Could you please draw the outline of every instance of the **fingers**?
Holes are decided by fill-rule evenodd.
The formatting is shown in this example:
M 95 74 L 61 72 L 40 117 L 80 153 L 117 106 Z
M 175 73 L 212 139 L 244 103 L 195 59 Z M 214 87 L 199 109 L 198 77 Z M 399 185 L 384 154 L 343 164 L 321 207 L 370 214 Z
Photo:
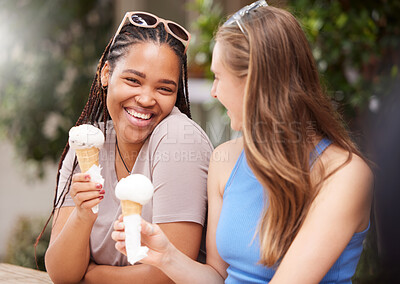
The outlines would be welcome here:
M 96 205 L 100 203 L 100 202 L 104 197 L 104 192 L 103 194 L 98 190 L 94 190 L 90 191 L 80 191 L 76 193 L 73 197 L 74 203 L 81 208 L 89 209 Z M 70 194 L 73 195 L 73 193 Z
M 100 191 L 102 190 L 102 186 L 100 183 L 88 182 L 73 182 L 71 188 L 71 193 L 75 193 L 89 191 Z
M 122 219 L 119 218 L 119 219 L 114 222 L 114 226 L 113 226 L 115 231 L 123 231 L 125 227 Z
M 151 236 L 157 234 L 161 231 L 160 227 L 156 224 L 152 224 L 146 221 L 142 218 L 141 221 L 141 230 L 142 234 L 149 236 Z
M 74 201 L 75 205 L 81 208 L 89 209 L 96 205 L 100 203 L 100 202 L 104 197 L 105 192 L 101 184 L 92 182 L 90 182 L 90 175 L 83 173 L 73 174 L 72 182 L 73 180 L 71 187 L 70 194 Z
M 123 224 L 122 220 L 116 220 L 114 223 L 114 230 L 111 235 L 111 238 L 116 242 L 115 244 L 115 248 L 122 253 L 126 255 L 125 240 L 124 224 Z
M 150 236 L 157 234 L 161 231 L 160 227 L 156 224 L 152 224 L 146 221 L 142 218 L 141 219 L 141 233 Z M 114 240 L 116 241 L 121 240 L 125 240 L 125 235 L 122 236 L 124 237 L 117 237 L 117 233 L 124 232 L 125 226 L 123 222 L 123 218 L 121 214 L 118 219 L 118 220 L 115 221 L 113 226 L 114 230 L 112 236 L 115 236 Z
M 114 227 L 113 225 L 114 230 L 111 235 L 111 237 L 114 241 L 119 242 L 124 242 L 125 240 L 125 233 L 124 231 L 125 227 L 123 222 L 119 220 L 116 220 L 114 223 Z
M 75 174 L 74 174 L 72 178 L 72 182 L 86 182 L 90 181 L 91 178 L 89 174 L 83 173 L 77 173 Z
M 93 199 L 89 200 L 85 200 L 81 202 L 78 206 L 83 209 L 91 209 L 95 206 L 99 204 L 104 197 L 100 196 L 100 197 Z
M 111 235 L 111 237 L 114 241 L 119 242 L 125 242 L 125 237 L 126 239 L 125 232 L 123 231 L 113 231 Z
M 117 241 L 115 244 L 115 248 L 120 252 L 125 255 L 127 255 L 125 244 L 125 242 L 121 242 Z

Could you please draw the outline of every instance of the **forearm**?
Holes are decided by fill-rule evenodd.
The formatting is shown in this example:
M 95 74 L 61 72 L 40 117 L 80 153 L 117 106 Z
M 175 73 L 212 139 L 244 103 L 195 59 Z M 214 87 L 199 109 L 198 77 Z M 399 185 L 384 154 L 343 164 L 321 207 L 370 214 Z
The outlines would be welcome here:
M 159 268 L 175 282 L 173 283 L 189 283 L 193 284 L 212 283 L 224 283 L 224 278 L 211 266 L 207 264 L 203 264 L 193 260 L 172 246 L 166 260 Z
M 60 282 L 65 283 L 77 283 L 82 279 L 86 271 L 89 262 L 90 256 L 89 240 L 92 227 L 95 219 L 91 222 L 85 221 L 78 217 L 75 209 L 73 211 L 65 225 L 54 241 L 50 244 L 45 257 L 46 269 L 54 283 Z
M 131 284 L 132 283 L 138 284 L 145 283 L 153 284 L 162 283 L 175 283 L 170 279 L 161 271 L 155 267 L 149 265 L 143 264 L 125 266 L 121 267 L 117 266 L 101 265 L 90 264 L 90 266 L 84 278 L 81 283 L 90 284 L 98 284 L 117 283 L 122 284 L 127 283 Z

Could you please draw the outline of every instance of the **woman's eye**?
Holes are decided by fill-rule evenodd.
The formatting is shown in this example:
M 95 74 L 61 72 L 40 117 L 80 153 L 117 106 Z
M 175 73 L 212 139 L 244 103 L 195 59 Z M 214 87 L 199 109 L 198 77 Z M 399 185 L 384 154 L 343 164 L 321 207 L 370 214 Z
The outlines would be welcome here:
M 136 84 L 140 84 L 140 83 L 137 79 L 133 78 L 126 78 L 127 81 L 128 79 L 128 81 Z
M 170 88 L 162 87 L 158 89 L 162 90 L 160 91 L 171 93 L 173 92 Z

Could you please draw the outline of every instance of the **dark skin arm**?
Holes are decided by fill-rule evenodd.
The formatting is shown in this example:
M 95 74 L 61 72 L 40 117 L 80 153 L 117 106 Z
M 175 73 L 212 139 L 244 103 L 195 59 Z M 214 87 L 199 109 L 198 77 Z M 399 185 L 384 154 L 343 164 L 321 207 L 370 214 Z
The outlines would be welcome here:
M 116 281 L 121 284 L 126 283 L 174 283 L 160 270 L 154 266 L 143 264 L 124 266 L 126 267 L 120 267 L 104 265 L 97 265 L 91 262 L 88 268 L 84 278 L 81 283 L 112 283 Z M 192 259 L 196 259 L 197 258 L 200 246 L 202 231 L 202 227 L 200 224 L 189 222 L 177 222 L 175 223 L 169 223 L 159 224 L 159 226 L 177 248 Z

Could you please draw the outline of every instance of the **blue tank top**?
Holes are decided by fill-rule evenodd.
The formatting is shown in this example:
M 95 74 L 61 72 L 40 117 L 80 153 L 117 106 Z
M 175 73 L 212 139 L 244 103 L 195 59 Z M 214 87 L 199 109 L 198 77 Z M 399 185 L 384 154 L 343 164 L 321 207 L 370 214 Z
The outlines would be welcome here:
M 216 234 L 216 241 L 218 252 L 223 259 L 229 266 L 227 270 L 228 276 L 224 283 L 268 283 L 275 273 L 274 269 L 259 264 L 260 252 L 259 236 L 255 234 L 266 200 L 262 186 L 255 177 L 248 165 L 243 150 L 231 174 L 224 191 L 222 208 Z M 354 275 L 362 250 L 362 243 L 370 226 L 363 232 L 355 233 L 343 252 L 320 283 L 352 283 L 350 278 Z M 313 163 L 331 142 L 327 139 L 322 139 L 310 156 L 310 167 L 313 167 Z

